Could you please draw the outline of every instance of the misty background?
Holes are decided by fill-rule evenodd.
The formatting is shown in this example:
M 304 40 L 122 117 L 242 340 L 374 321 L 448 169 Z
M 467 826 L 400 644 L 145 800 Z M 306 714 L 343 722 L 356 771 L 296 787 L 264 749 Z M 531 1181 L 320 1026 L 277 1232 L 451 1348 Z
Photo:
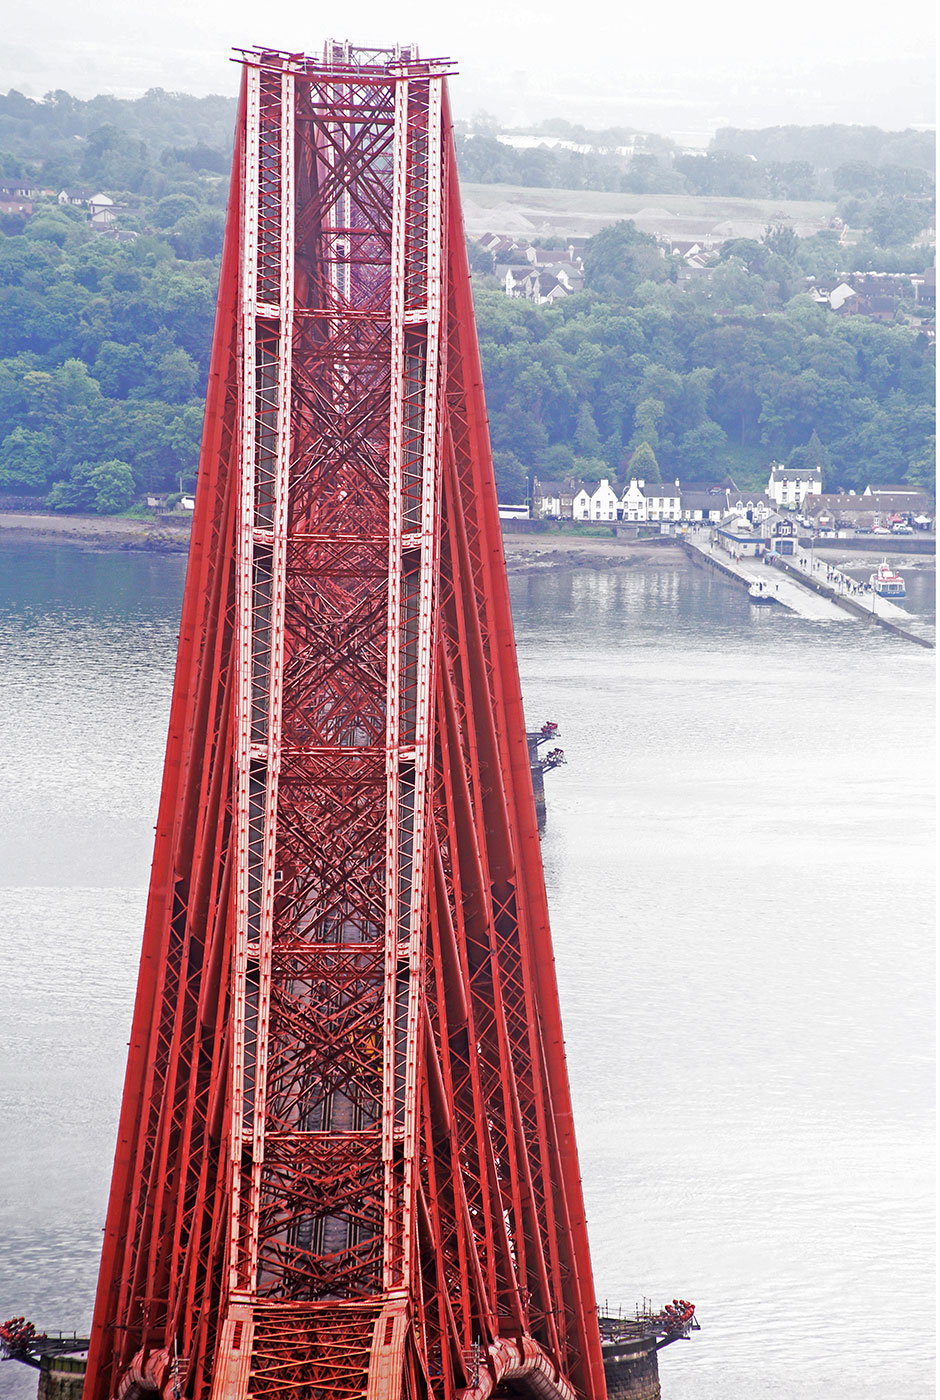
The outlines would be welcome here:
M 377 45 L 417 42 L 425 56 L 448 56 L 458 60 L 460 79 L 451 85 L 455 114 L 466 119 L 487 109 L 506 125 L 523 126 L 557 115 L 594 127 L 617 124 L 669 135 L 684 145 L 705 147 L 718 127 L 860 123 L 892 129 L 931 126 L 935 119 L 935 8 L 922 0 L 900 0 L 892 6 L 804 1 L 769 8 L 732 0 L 717 6 L 680 0 L 669 6 L 611 4 L 593 0 L 576 5 L 470 3 L 457 7 L 416 0 L 394 6 L 368 0 L 341 11 L 283 2 L 260 10 L 242 0 L 193 6 L 174 0 L 154 8 L 101 0 L 87 8 L 65 0 L 50 0 L 40 7 L 16 7 L 7 12 L 0 48 L 0 91 L 13 86 L 33 98 L 60 87 L 83 99 L 101 93 L 133 98 L 154 87 L 199 94 L 234 94 L 238 77 L 230 49 L 258 44 L 314 52 L 327 37 Z

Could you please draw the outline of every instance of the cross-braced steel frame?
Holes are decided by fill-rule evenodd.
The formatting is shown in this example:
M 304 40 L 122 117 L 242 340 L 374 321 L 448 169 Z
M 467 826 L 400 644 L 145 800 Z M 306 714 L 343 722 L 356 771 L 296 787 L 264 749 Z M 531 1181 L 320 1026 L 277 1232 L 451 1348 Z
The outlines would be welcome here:
M 194 525 L 141 969 L 89 1360 L 85 1399 L 257 1400 L 485 1400 L 491 1393 L 530 1393 L 546 1400 L 606 1398 L 522 709 L 445 90 L 446 63 L 420 61 L 416 53 L 329 46 L 321 60 L 264 50 L 246 51 Z

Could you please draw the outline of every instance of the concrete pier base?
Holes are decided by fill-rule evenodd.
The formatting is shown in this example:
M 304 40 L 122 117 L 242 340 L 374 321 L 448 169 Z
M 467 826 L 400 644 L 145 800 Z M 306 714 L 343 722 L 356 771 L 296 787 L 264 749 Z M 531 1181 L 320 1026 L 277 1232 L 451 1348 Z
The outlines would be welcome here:
M 87 1357 L 82 1355 L 45 1355 L 41 1356 L 38 1390 L 38 1400 L 82 1400 Z
M 544 829 L 546 810 L 545 801 L 544 778 L 538 752 L 539 735 L 535 734 L 527 734 L 527 739 L 535 802 L 538 828 L 540 832 Z
M 660 1400 L 661 1391 L 658 1367 L 658 1356 L 654 1339 L 647 1344 L 638 1346 L 628 1354 L 622 1354 L 614 1358 L 604 1358 L 604 1364 L 608 1400 Z

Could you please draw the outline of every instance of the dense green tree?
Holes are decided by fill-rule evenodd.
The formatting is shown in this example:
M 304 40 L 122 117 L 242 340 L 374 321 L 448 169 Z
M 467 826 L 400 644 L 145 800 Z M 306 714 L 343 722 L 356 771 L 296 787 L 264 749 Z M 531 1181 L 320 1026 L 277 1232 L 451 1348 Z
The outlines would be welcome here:
M 95 466 L 92 470 L 90 480 L 94 493 L 94 508 L 97 513 L 112 514 L 126 509 L 132 502 L 136 489 L 133 471 L 128 463 L 113 459 Z
M 620 298 L 626 300 L 631 296 L 640 282 L 647 280 L 662 280 L 665 276 L 665 267 L 655 240 L 650 235 L 640 232 L 632 221 L 620 221 L 602 230 L 589 241 L 584 254 L 585 283 L 588 288 L 609 299 Z
M 658 193 L 685 192 L 688 185 L 680 169 L 675 169 L 668 158 L 645 152 L 641 152 L 633 156 L 625 174 L 621 177 L 620 188 L 626 192 L 645 193 L 654 192 Z
M 777 224 L 769 227 L 762 241 L 764 245 L 777 257 L 787 260 L 793 260 L 799 247 L 799 240 L 792 226 L 785 224 Z
M 512 504 L 520 504 L 526 501 L 528 493 L 527 488 L 527 469 L 512 450 L 497 450 L 494 454 L 494 465 L 500 484 L 500 497 L 502 501 Z
M 134 474 L 129 464 L 113 458 L 97 464 L 85 462 L 78 463 L 70 470 L 68 477 L 57 482 L 48 496 L 48 504 L 57 511 L 91 511 L 101 514 L 114 514 L 124 510 L 132 503 L 136 489 Z
M 0 488 L 7 490 L 32 492 L 42 489 L 51 477 L 53 466 L 52 445 L 48 433 L 17 426 L 5 437 L 0 445 Z
M 168 166 L 175 163 L 187 165 L 194 171 L 227 174 L 230 162 L 227 151 L 214 148 L 202 142 L 197 142 L 194 146 L 166 148 L 161 157 L 161 163 Z
M 652 448 L 659 445 L 659 435 L 657 425 L 663 417 L 665 410 L 664 404 L 658 398 L 644 398 L 637 404 L 634 414 L 634 431 L 630 442 L 636 446 L 647 444 Z
M 603 443 L 601 449 L 603 459 L 608 470 L 616 480 L 621 481 L 626 464 L 626 454 L 624 448 L 621 430 L 618 425 Z
M 496 268 L 493 253 L 480 247 L 478 243 L 472 241 L 468 238 L 466 243 L 469 265 L 472 273 L 478 276 L 495 276 Z
M 727 437 L 721 426 L 707 419 L 685 432 L 679 442 L 675 464 L 678 471 L 688 479 L 718 479 L 723 473 L 724 455 L 727 444 Z
M 77 224 L 62 210 L 49 207 L 37 211 L 24 229 L 24 235 L 28 240 L 52 243 L 61 248 L 76 233 Z
M 870 216 L 870 226 L 875 243 L 883 247 L 887 247 L 911 243 L 915 236 L 926 226 L 931 213 L 930 204 L 925 202 L 883 199 L 874 204 Z
M 147 366 L 141 355 L 138 347 L 106 341 L 99 346 L 94 363 L 94 373 L 103 391 L 111 398 L 125 399 L 131 389 L 142 384 L 147 376 Z
M 819 469 L 825 477 L 829 477 L 832 461 L 831 452 L 822 442 L 816 429 L 814 428 L 807 443 L 792 450 L 789 456 L 787 465 L 794 468 Z
M 839 233 L 834 230 L 825 230 L 807 239 L 799 239 L 793 260 L 797 268 L 805 274 L 820 280 L 836 277 L 843 266 L 845 254 L 840 242 Z
M 193 398 L 199 378 L 198 366 L 188 353 L 180 348 L 174 348 L 163 355 L 155 367 L 155 387 L 159 396 L 163 401 L 171 403 L 181 403 Z
M 722 128 L 715 135 L 712 149 L 736 153 L 760 161 L 785 160 L 805 161 L 818 168 L 832 169 L 848 162 L 861 160 L 879 165 L 894 165 L 934 171 L 936 156 L 936 139 L 934 130 L 889 132 L 870 126 L 832 124 L 811 126 L 788 125 L 758 130 L 750 129 Z
M 572 441 L 576 453 L 581 456 L 595 458 L 599 457 L 601 452 L 601 440 L 590 404 L 584 401 L 579 407 L 577 419 Z
M 208 209 L 185 215 L 170 228 L 167 235 L 168 240 L 179 258 L 186 260 L 205 258 L 214 258 L 220 254 L 224 230 L 224 214 L 222 210 Z
M 660 482 L 662 479 L 659 464 L 652 447 L 645 440 L 638 445 L 629 462 L 629 477 L 652 483 Z
M 90 408 L 101 400 L 101 387 L 97 380 L 92 377 L 83 361 L 77 358 L 66 359 L 63 365 L 55 370 L 51 377 L 53 382 L 57 403 L 60 408 Z
M 198 212 L 199 206 L 197 200 L 190 195 L 181 193 L 175 193 L 160 198 L 153 207 L 150 216 L 151 221 L 158 229 L 169 229 L 184 216 Z

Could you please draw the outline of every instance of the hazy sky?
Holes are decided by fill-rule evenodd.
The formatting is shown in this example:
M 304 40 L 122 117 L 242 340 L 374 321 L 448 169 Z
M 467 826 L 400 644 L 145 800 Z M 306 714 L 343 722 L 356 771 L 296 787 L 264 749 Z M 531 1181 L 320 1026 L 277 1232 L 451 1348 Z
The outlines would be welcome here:
M 451 86 L 457 116 L 486 108 L 506 123 L 519 124 L 555 115 L 596 125 L 619 123 L 667 132 L 706 135 L 717 126 L 848 121 L 896 127 L 934 122 L 934 6 L 924 0 L 899 0 L 874 7 L 869 0 L 795 0 L 771 6 L 736 0 L 675 0 L 671 3 L 622 5 L 600 0 L 499 3 L 481 0 L 458 7 L 425 0 L 361 0 L 353 7 L 319 6 L 284 0 L 249 6 L 248 0 L 169 0 L 156 7 L 122 0 L 42 0 L 41 4 L 9 7 L 0 46 L 0 90 L 16 87 L 34 97 L 59 86 L 85 98 L 101 91 L 134 96 L 151 86 L 202 93 L 235 91 L 236 73 L 228 58 L 232 46 L 258 44 L 316 52 L 325 36 L 371 44 L 417 41 L 425 55 L 443 54 L 458 59 L 461 77 Z

